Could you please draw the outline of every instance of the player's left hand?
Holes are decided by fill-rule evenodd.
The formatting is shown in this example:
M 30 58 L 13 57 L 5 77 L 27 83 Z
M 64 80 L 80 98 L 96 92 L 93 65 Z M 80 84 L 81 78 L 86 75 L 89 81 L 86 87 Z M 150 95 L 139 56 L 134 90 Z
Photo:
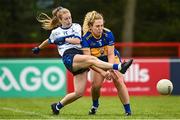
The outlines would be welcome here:
M 109 71 L 107 71 L 104 77 L 106 79 L 104 80 L 111 81 L 112 79 L 112 77 Z

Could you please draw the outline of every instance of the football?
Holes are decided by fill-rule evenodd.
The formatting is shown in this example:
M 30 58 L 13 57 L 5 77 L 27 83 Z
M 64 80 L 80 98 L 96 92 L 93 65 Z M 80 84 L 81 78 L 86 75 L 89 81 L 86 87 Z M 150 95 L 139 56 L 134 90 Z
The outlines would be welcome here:
M 158 93 L 162 95 L 170 95 L 173 89 L 173 85 L 171 81 L 167 79 L 162 79 L 160 80 L 159 80 L 156 86 L 157 88 Z

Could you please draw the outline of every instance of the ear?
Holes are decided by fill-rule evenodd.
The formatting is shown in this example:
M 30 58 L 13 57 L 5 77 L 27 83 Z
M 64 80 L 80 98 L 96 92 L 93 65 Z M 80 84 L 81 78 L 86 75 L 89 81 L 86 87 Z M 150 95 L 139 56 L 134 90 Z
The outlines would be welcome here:
M 92 31 L 92 26 L 90 26 L 89 29 L 89 31 Z

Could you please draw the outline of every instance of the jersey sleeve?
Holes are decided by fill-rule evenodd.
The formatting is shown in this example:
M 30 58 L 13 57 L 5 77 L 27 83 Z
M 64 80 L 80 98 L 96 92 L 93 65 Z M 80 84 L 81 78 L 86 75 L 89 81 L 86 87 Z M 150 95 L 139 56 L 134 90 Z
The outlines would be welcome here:
M 108 45 L 110 46 L 114 45 L 115 40 L 114 37 L 113 33 L 112 32 L 108 32 L 107 41 L 108 39 Z
M 75 24 L 74 29 L 73 27 L 74 33 L 74 38 L 79 38 L 81 41 L 81 35 L 82 35 L 81 31 L 82 33 L 81 26 L 79 24 Z
M 49 37 L 48 42 L 49 44 L 53 44 L 55 40 L 56 35 L 55 35 L 54 31 L 52 31 Z

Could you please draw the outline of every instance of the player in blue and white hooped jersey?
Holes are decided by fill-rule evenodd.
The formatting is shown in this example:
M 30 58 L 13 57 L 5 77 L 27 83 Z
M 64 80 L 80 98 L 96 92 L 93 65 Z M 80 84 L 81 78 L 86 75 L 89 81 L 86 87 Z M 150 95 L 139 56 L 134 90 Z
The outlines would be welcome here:
M 112 32 L 104 27 L 104 21 L 103 16 L 99 13 L 95 11 L 91 11 L 86 14 L 83 25 L 83 34 L 82 41 L 81 43 L 84 50 L 90 52 L 88 53 L 92 55 L 103 61 L 111 63 L 120 63 L 121 59 L 119 53 L 114 47 L 114 37 Z M 123 77 L 119 72 L 115 70 L 111 70 L 110 72 L 113 78 L 113 81 L 118 93 L 119 98 L 123 105 L 125 110 L 125 115 L 131 115 L 131 111 L 129 101 L 129 96 L 127 88 L 124 82 Z M 91 77 L 92 83 L 91 91 L 92 99 L 92 106 L 89 112 L 90 115 L 95 115 L 99 105 L 100 89 L 105 78 L 102 74 L 100 74 L 97 72 L 92 70 L 91 73 L 92 73 Z
M 32 50 L 34 54 L 38 54 L 40 51 L 42 49 L 50 44 L 56 44 L 60 55 L 62 56 L 63 62 L 66 67 L 74 76 L 74 92 L 67 94 L 63 99 L 58 102 L 51 105 L 52 112 L 57 115 L 59 114 L 59 110 L 65 106 L 66 105 L 71 103 L 81 97 L 85 91 L 87 79 L 87 72 L 88 70 L 92 65 L 105 70 L 110 69 L 114 69 L 118 70 L 122 72 L 126 72 L 126 71 L 132 63 L 132 61 L 130 61 L 120 64 L 113 64 L 101 61 L 95 57 L 88 55 L 83 55 L 83 50 L 82 52 L 80 44 L 81 38 L 81 28 L 80 24 L 72 23 L 71 12 L 66 8 L 60 7 L 56 7 L 52 12 L 52 18 L 50 18 L 47 14 L 43 13 L 41 13 L 37 20 L 42 23 L 42 27 L 46 30 L 52 30 L 52 31 L 49 38 L 43 41 L 39 46 L 32 49 Z
M 68 50 L 70 48 L 75 48 L 80 49 L 81 47 L 81 45 L 80 44 L 73 44 L 68 42 L 64 42 L 64 44 L 60 43 L 63 42 L 58 39 L 59 38 L 68 38 L 66 39 L 70 38 L 68 39 L 74 38 L 72 39 L 77 38 L 79 41 L 81 38 L 81 27 L 80 25 L 76 23 L 72 23 L 72 24 L 69 28 L 65 28 L 59 27 L 53 30 L 52 31 L 48 41 L 50 44 L 54 44 L 53 43 L 57 45 L 58 51 L 61 56 L 63 56 L 64 51 Z M 74 42 L 76 43 L 76 41 Z

